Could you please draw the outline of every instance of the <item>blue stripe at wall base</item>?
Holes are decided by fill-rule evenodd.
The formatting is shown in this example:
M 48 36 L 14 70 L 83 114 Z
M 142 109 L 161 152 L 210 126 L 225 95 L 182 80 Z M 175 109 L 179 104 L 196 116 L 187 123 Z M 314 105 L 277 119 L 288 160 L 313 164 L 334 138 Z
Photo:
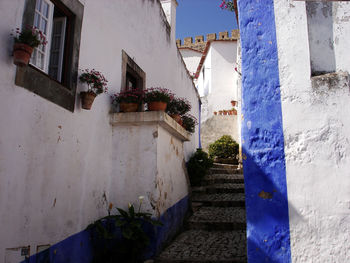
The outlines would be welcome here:
M 273 0 L 238 0 L 240 34 L 242 50 L 242 111 L 243 115 L 242 128 L 242 142 L 246 200 L 247 224 L 248 262 L 253 263 L 268 262 L 291 263 L 289 221 L 285 161 L 281 105 L 276 32 Z
M 93 248 L 91 238 L 92 234 L 89 230 L 85 230 L 71 236 L 64 240 L 52 246 L 48 249 L 34 255 L 21 263 L 90 263 L 93 259 Z M 146 223 L 144 229 L 150 238 L 150 244 L 144 255 L 145 259 L 151 258 L 162 249 L 163 245 L 176 234 L 178 230 L 182 227 L 185 216 L 188 211 L 189 203 L 189 198 L 186 196 L 167 210 L 159 219 L 164 225 L 160 227 L 155 227 Z

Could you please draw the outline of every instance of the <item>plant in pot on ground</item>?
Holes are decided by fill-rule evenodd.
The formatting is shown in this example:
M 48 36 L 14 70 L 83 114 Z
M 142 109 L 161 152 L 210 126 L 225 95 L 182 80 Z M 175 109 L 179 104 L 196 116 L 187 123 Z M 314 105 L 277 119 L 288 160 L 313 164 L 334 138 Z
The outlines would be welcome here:
M 90 110 L 93 102 L 96 96 L 104 92 L 107 92 L 107 82 L 108 82 L 102 73 L 94 69 L 90 70 L 88 69 L 84 69 L 86 70 L 82 70 L 82 74 L 79 77 L 80 82 L 85 83 L 87 84 L 88 88 L 89 89 L 85 92 L 81 92 L 80 95 L 82 99 L 82 108 L 88 110 Z
M 14 60 L 14 64 L 21 67 L 28 65 L 31 56 L 34 49 L 41 45 L 45 46 L 47 42 L 44 34 L 40 30 L 35 27 L 26 27 L 21 31 L 17 27 L 14 36 L 14 45 L 13 50 Z
M 213 165 L 213 159 L 209 158 L 208 154 L 201 149 L 197 149 L 195 153 L 192 155 L 187 163 L 187 167 L 188 173 L 190 180 L 191 185 L 193 186 L 200 185 L 201 182 L 204 177 L 208 172 L 208 171 Z
M 197 120 L 194 116 L 190 114 L 187 114 L 182 116 L 182 125 L 188 132 L 193 133 L 195 132 L 195 126 L 198 125 L 198 121 Z
M 170 101 L 167 106 L 167 113 L 172 117 L 173 117 L 181 126 L 182 122 L 181 116 L 185 114 L 191 110 L 191 106 L 190 102 L 186 99 L 185 98 L 181 98 L 173 97 Z
M 158 88 L 150 88 L 145 90 L 144 98 L 144 102 L 147 103 L 148 110 L 153 111 L 165 111 L 167 107 L 167 105 L 174 96 L 174 95 L 170 90 L 163 88 Z
M 139 106 L 142 102 L 144 94 L 145 93 L 141 90 L 129 88 L 131 89 L 129 89 L 113 95 L 112 98 L 112 104 L 115 108 L 119 105 L 120 112 L 135 112 L 138 110 Z
M 140 195 L 137 212 L 133 204 L 128 204 L 128 210 L 117 208 L 119 214 L 113 215 L 110 214 L 112 203 L 107 211 L 109 215 L 98 220 L 91 224 L 87 228 L 91 234 L 91 238 L 93 249 L 93 263 L 97 263 L 102 262 L 106 263 L 123 262 L 128 262 L 132 263 L 143 262 L 143 257 L 145 250 L 150 243 L 150 239 L 145 230 L 145 227 L 150 226 L 162 226 L 163 224 L 159 221 L 151 218 L 151 214 L 141 212 L 141 207 L 144 197 Z
M 236 141 L 232 139 L 232 137 L 228 135 L 224 135 L 213 143 L 209 145 L 209 154 L 211 158 L 215 158 L 215 161 L 221 161 L 218 159 L 228 159 L 233 161 L 233 163 L 237 163 L 238 162 L 237 158 L 239 151 L 239 145 Z

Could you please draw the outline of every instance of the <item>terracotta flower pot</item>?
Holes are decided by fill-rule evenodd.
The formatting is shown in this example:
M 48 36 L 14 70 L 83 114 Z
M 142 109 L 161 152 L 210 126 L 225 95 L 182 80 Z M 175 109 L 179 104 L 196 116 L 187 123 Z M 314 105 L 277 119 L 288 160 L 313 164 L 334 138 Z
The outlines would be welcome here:
M 219 115 L 222 115 L 223 111 L 219 111 Z
M 233 115 L 237 115 L 237 110 L 233 109 L 232 112 L 233 110 Z
M 223 111 L 223 115 L 227 115 L 228 112 L 227 111 Z
M 148 105 L 148 110 L 151 111 L 165 111 L 167 107 L 167 103 L 163 102 L 149 102 Z
M 233 115 L 233 111 L 231 109 L 229 112 L 228 110 L 228 115 Z
M 214 112 L 214 115 L 217 115 L 217 112 Z
M 182 125 L 183 121 L 182 120 L 181 115 L 177 114 L 174 114 L 170 116 L 180 125 Z
M 232 106 L 236 106 L 237 102 L 237 101 L 232 100 L 231 103 Z
M 137 112 L 138 108 L 138 104 L 136 103 L 129 103 L 123 102 L 121 103 L 120 104 L 120 111 L 123 112 Z
M 28 65 L 33 49 L 32 47 L 26 44 L 20 43 L 15 43 L 14 46 L 13 54 L 14 58 L 14 64 L 20 67 L 23 67 Z
M 94 101 L 94 100 L 96 96 L 96 94 L 92 92 L 81 92 L 80 94 L 82 101 L 82 108 L 88 110 L 90 110 Z

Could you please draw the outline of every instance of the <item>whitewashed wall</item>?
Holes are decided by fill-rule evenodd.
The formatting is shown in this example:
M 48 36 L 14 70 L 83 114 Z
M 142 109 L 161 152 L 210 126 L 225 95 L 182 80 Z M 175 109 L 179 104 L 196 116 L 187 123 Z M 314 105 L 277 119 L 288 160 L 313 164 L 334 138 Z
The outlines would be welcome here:
M 305 2 L 275 0 L 275 17 L 276 21 L 283 120 L 284 131 L 290 222 L 292 257 L 293 262 L 348 262 L 350 258 L 350 170 L 350 93 L 348 80 L 341 76 L 348 75 L 350 68 L 349 58 L 350 12 L 350 3 L 340 2 L 332 2 L 332 27 L 325 27 L 323 34 L 319 34 L 319 42 L 323 42 L 322 37 L 334 36 L 330 43 L 334 48 L 333 59 L 336 63 L 336 70 L 344 72 L 338 74 L 339 79 L 328 76 L 330 81 L 326 81 L 321 85 L 312 85 L 310 77 L 311 73 L 310 62 L 315 55 L 310 55 L 309 48 L 315 47 L 313 42 L 317 39 L 309 39 L 307 17 Z M 322 50 L 318 50 L 316 55 L 320 62 L 325 54 Z M 326 9 L 317 15 L 329 14 Z M 331 59 L 327 59 L 322 63 L 327 63 Z M 332 32 L 326 31 L 331 28 Z
M 190 74 L 195 75 L 198 66 L 201 58 L 202 57 L 202 53 L 198 51 L 182 48 L 183 49 L 179 49 L 181 54 L 183 58 L 187 68 L 190 73 Z
M 23 0 L 6 0 L 0 2 L 0 61 L 0 119 L 2 123 L 0 127 L 0 220 L 2 225 L 0 239 L 0 262 L 4 259 L 5 248 L 31 245 L 33 250 L 39 244 L 53 244 L 83 229 L 91 222 L 107 213 L 107 202 L 111 202 L 118 206 L 125 207 L 128 202 L 137 201 L 136 193 L 134 201 L 121 195 L 114 201 L 111 185 L 118 182 L 118 174 L 113 173 L 113 167 L 120 164 L 113 163 L 112 154 L 123 154 L 123 149 L 115 153 L 112 143 L 112 128 L 109 122 L 110 100 L 109 95 L 101 95 L 97 97 L 90 112 L 80 109 L 80 99 L 77 95 L 75 112 L 72 113 L 14 84 L 15 70 L 11 57 L 12 41 L 9 35 L 11 30 L 21 24 L 24 5 Z M 103 72 L 109 81 L 110 94 L 120 91 L 121 80 L 122 48 L 146 72 L 146 87 L 158 86 L 168 88 L 180 96 L 188 98 L 192 104 L 194 116 L 198 116 L 198 97 L 192 82 L 187 73 L 175 44 L 175 40 L 170 40 L 166 33 L 165 19 L 158 1 L 84 0 L 85 6 L 81 42 L 79 68 L 94 68 Z M 198 135 L 194 134 L 191 142 L 185 143 L 184 150 L 187 158 L 198 145 Z M 85 87 L 79 86 L 77 91 L 82 91 Z
M 238 76 L 234 69 L 237 61 L 237 41 L 212 41 L 207 55 L 198 79 L 198 89 L 200 94 L 203 98 L 202 115 L 202 123 L 212 116 L 214 111 L 224 110 L 228 110 L 232 108 L 230 101 L 233 100 L 238 100 L 237 78 Z M 203 69 L 205 70 L 204 75 L 203 74 Z

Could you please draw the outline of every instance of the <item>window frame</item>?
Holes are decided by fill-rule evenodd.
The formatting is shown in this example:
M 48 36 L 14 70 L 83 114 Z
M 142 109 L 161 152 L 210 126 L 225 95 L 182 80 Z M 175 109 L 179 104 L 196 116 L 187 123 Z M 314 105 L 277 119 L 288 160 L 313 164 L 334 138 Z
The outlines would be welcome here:
M 136 85 L 137 89 L 144 90 L 146 89 L 146 74 L 124 50 L 122 50 L 122 68 L 121 83 L 121 87 L 120 91 L 124 91 L 127 90 L 127 80 L 128 82 L 127 74 L 131 75 L 136 81 Z M 139 107 L 138 111 L 144 111 L 144 104 L 143 104 Z
M 51 77 L 46 73 L 29 64 L 27 67 L 17 67 L 16 72 L 15 84 L 28 90 L 72 112 L 74 112 L 76 94 L 78 71 L 80 44 L 84 7 L 79 0 L 51 0 L 51 2 L 67 15 L 67 22 L 66 39 L 64 49 L 63 68 L 65 69 L 62 73 L 62 81 L 59 82 Z M 22 27 L 34 24 L 34 17 L 36 0 L 26 0 L 22 22 Z

